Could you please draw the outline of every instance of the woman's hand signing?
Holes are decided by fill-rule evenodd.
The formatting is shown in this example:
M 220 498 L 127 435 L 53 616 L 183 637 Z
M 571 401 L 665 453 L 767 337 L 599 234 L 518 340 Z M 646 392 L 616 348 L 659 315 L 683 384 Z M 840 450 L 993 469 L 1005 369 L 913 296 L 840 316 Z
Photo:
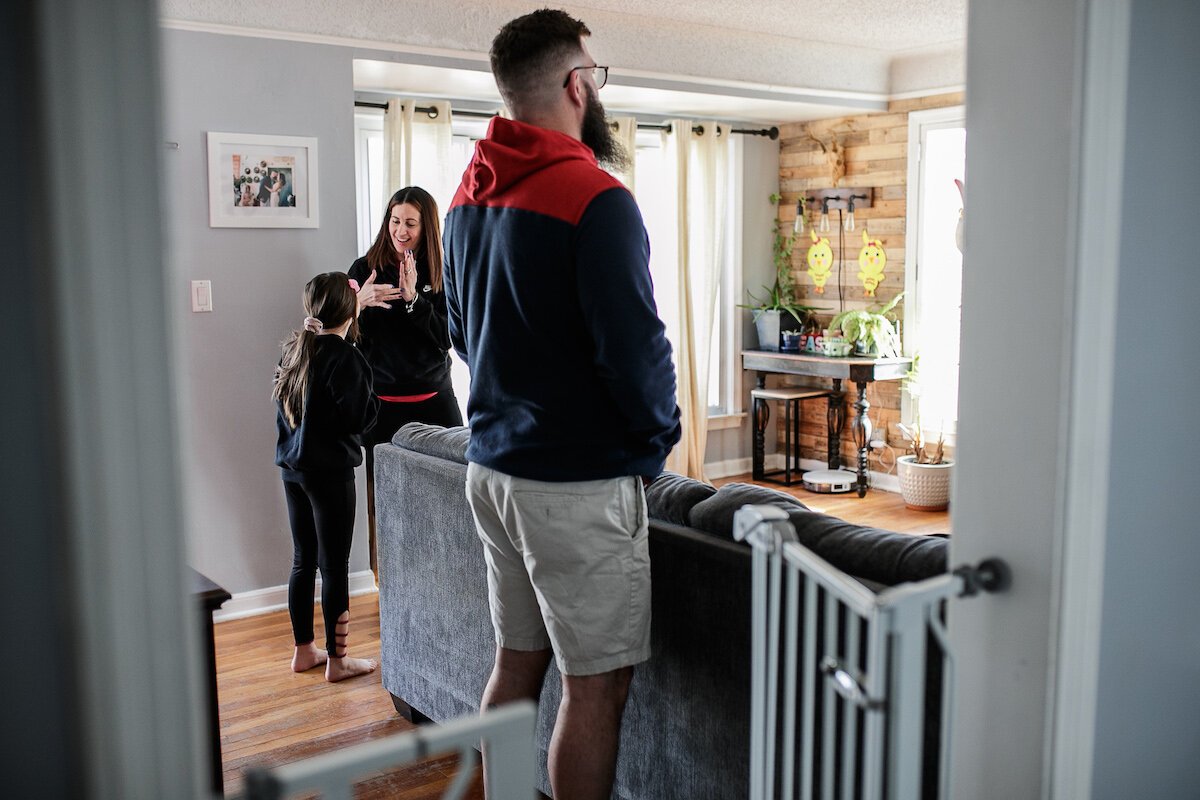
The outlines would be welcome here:
M 400 283 L 399 290 L 401 299 L 410 303 L 416 296 L 417 273 L 415 259 L 410 250 L 406 250 L 403 255 L 400 270 Z
M 372 270 L 369 276 L 362 285 L 357 294 L 359 310 L 369 307 L 391 308 L 389 301 L 404 297 L 402 291 L 390 284 L 375 284 L 376 271 Z

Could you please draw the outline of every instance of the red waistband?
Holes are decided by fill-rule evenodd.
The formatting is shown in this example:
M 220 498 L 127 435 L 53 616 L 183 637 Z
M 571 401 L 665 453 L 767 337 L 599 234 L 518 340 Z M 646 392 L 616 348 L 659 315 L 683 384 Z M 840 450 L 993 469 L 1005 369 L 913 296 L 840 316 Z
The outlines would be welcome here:
M 410 403 L 423 402 L 436 396 L 438 392 L 432 392 L 414 395 L 392 396 L 379 396 L 380 400 L 385 402 L 402 403 Z

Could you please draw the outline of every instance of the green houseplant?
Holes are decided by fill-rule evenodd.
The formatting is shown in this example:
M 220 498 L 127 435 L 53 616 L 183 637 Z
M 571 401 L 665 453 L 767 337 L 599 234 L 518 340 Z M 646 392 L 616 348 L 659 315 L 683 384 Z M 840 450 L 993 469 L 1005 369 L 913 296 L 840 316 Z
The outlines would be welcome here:
M 748 291 L 752 303 L 738 306 L 752 310 L 759 338 L 759 348 L 766 350 L 779 350 L 781 324 L 791 324 L 790 320 L 784 320 L 783 315 L 788 314 L 802 331 L 815 308 L 798 303 L 795 296 L 795 285 L 792 273 L 792 256 L 796 242 L 795 236 L 785 229 L 776 214 L 773 229 L 773 259 L 775 270 L 775 279 L 772 287 L 763 286 L 765 294 L 759 297 Z M 777 192 L 768 197 L 774 205 L 778 206 L 782 198 Z
M 866 309 L 845 311 L 835 316 L 829 324 L 829 330 L 833 331 L 840 330 L 846 340 L 855 343 L 857 351 L 863 354 L 875 353 L 882 357 L 898 357 L 901 352 L 900 338 L 896 331 L 893 310 L 904 295 L 902 291 L 884 306 L 875 305 Z
M 945 457 L 944 434 L 939 430 L 936 442 L 931 445 L 926 438 L 921 419 L 920 403 L 922 388 L 920 373 L 920 357 L 918 353 L 902 382 L 902 388 L 910 398 L 912 414 L 912 426 L 898 425 L 908 444 L 908 454 L 897 458 L 897 473 L 906 507 L 915 510 L 940 511 L 948 507 L 949 500 L 952 460 Z

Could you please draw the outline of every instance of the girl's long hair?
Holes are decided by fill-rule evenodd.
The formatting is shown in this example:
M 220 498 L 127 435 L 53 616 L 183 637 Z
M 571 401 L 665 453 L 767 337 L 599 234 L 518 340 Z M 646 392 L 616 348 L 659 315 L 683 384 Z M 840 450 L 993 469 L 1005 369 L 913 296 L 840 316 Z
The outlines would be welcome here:
M 430 278 L 430 284 L 435 292 L 441 292 L 443 287 L 443 255 L 439 213 L 436 201 L 426 190 L 414 185 L 399 190 L 391 197 L 375 240 L 366 255 L 368 267 L 382 276 L 387 267 L 399 267 L 399 256 L 389 234 L 389 224 L 393 207 L 406 203 L 414 205 L 420 213 L 422 228 L 420 251 L 414 254 L 419 262 L 426 265 Z
M 283 353 L 281 361 L 276 370 L 272 397 L 279 403 L 290 426 L 295 429 L 304 415 L 313 356 L 316 348 L 317 333 L 302 329 L 294 332 L 282 344 Z M 318 319 L 326 329 L 337 329 L 349 319 L 350 325 L 347 335 L 347 340 L 356 341 L 359 335 L 356 312 L 357 297 L 345 273 L 329 272 L 314 277 L 304 288 L 303 302 L 306 315 Z

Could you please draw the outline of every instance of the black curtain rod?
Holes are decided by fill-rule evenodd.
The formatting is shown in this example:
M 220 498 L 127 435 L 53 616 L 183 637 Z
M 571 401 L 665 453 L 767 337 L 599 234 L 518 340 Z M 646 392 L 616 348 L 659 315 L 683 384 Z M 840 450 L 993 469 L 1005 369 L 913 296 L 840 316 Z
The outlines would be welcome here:
M 483 118 L 490 118 L 496 115 L 492 112 L 477 111 L 458 109 L 452 109 L 452 113 L 456 115 L 463 116 Z M 426 114 L 431 118 L 436 118 L 438 115 L 438 109 L 433 106 L 416 106 L 413 112 Z M 378 103 L 363 101 L 355 101 L 355 107 L 365 107 L 382 109 L 386 111 L 388 107 L 388 103 Z
M 776 140 L 779 135 L 778 128 L 774 126 L 768 129 L 745 129 L 733 128 L 730 132 L 737 134 L 765 136 L 772 140 Z M 452 113 L 461 116 L 488 118 L 495 117 L 495 113 L 469 110 L 452 109 Z M 640 130 L 671 130 L 671 124 L 638 123 L 636 127 Z M 423 113 L 428 115 L 432 118 L 436 118 L 438 111 L 435 106 L 416 106 L 413 110 L 417 113 Z M 366 107 L 386 110 L 389 104 L 363 101 L 355 101 L 355 107 Z M 705 130 L 702 125 L 694 125 L 692 131 L 701 136 Z
M 776 140 L 779 135 L 778 128 L 774 126 L 768 129 L 746 129 L 732 128 L 731 133 L 738 134 L 761 136 L 765 136 L 772 140 Z M 638 123 L 636 127 L 640 130 L 663 130 L 670 132 L 673 127 L 669 124 Z M 692 132 L 698 135 L 703 135 L 705 128 L 701 125 L 693 125 Z

